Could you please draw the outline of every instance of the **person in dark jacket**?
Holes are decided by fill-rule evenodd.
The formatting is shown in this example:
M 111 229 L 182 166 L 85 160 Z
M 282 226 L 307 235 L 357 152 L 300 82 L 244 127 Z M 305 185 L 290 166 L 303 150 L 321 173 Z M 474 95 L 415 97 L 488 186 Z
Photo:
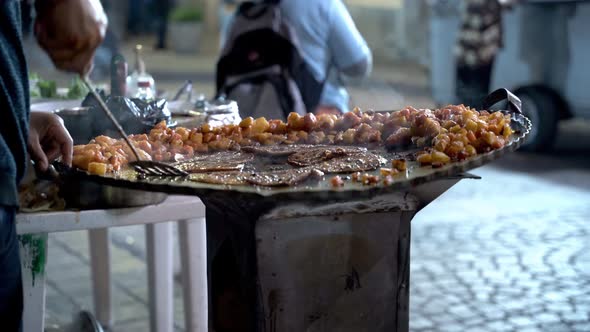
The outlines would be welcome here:
M 167 35 L 168 23 L 170 12 L 174 4 L 172 0 L 154 0 L 154 9 L 155 17 L 157 21 L 157 26 L 156 30 L 157 34 L 157 41 L 154 49 L 167 49 Z
M 23 309 L 21 271 L 15 225 L 15 216 L 18 205 L 17 186 L 26 168 L 28 152 L 36 167 L 41 171 L 47 170 L 50 161 L 60 156 L 65 164 L 70 164 L 72 157 L 72 140 L 59 117 L 48 113 L 29 113 L 29 96 L 28 75 L 22 43 L 20 0 L 5 0 L 0 2 L 0 330 L 10 332 L 20 330 Z M 57 68 L 84 75 L 90 71 L 95 50 L 102 41 L 107 22 L 99 0 L 40 0 L 35 3 L 37 15 L 34 30 L 39 44 L 47 51 Z

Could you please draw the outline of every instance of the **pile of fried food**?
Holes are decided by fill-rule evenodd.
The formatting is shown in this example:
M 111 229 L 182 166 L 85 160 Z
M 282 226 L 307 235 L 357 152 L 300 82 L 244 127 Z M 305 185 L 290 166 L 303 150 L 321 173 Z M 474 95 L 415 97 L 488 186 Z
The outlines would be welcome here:
M 310 147 L 327 147 L 337 147 L 341 150 L 330 149 L 327 156 L 315 157 L 317 162 L 325 163 L 319 169 L 333 173 L 352 173 L 356 170 L 375 169 L 382 165 L 382 161 L 376 162 L 370 158 L 362 159 L 371 167 L 344 167 L 341 161 L 339 165 L 328 161 L 335 158 L 348 158 L 350 162 L 361 154 L 367 155 L 371 149 L 401 150 L 411 148 L 421 149 L 414 155 L 421 166 L 441 167 L 446 164 L 503 147 L 513 132 L 510 126 L 510 116 L 499 112 L 477 111 L 461 105 L 450 105 L 436 110 L 408 108 L 395 112 L 363 112 L 358 109 L 340 116 L 307 114 L 303 116 L 292 112 L 286 121 L 246 118 L 237 125 L 227 125 L 215 127 L 205 124 L 198 128 L 168 128 L 161 122 L 147 134 L 129 136 L 143 159 L 170 162 L 203 158 L 213 152 L 241 151 L 262 154 L 272 154 L 273 148 L 279 152 L 289 146 Z M 100 175 L 121 170 L 128 162 L 135 159 L 129 148 L 122 140 L 99 135 L 88 144 L 74 146 L 73 166 Z M 380 173 L 385 179 L 407 169 L 403 160 L 392 160 L 391 168 L 383 168 Z M 308 167 L 313 164 L 293 161 L 295 150 L 283 155 L 289 155 L 289 165 L 296 167 Z M 373 178 L 363 179 L 361 175 L 359 182 L 375 182 Z M 336 187 L 340 183 L 336 178 L 331 181 Z M 211 168 L 204 167 L 205 171 L 212 172 Z M 220 168 L 212 171 L 228 171 Z

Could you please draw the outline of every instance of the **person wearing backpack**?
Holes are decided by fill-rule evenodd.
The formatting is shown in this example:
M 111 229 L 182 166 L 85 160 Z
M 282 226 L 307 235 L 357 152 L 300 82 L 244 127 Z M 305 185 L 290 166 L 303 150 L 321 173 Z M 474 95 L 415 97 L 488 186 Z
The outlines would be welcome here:
M 310 0 L 306 1 L 288 0 L 269 0 L 254 2 L 242 2 L 221 40 L 225 40 L 217 67 L 217 95 L 237 101 L 242 117 L 251 116 L 285 119 L 289 112 L 306 113 L 344 113 L 349 111 L 349 96 L 343 83 L 349 80 L 368 76 L 372 68 L 372 54 L 366 42 L 356 27 L 342 0 Z

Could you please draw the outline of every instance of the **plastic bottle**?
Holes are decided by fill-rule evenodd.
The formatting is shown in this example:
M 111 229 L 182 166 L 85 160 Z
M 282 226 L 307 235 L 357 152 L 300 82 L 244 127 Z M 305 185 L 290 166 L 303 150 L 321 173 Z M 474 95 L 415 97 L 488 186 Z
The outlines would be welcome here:
M 127 86 L 126 81 L 128 72 L 128 68 L 127 63 L 122 54 L 117 54 L 112 57 L 111 62 L 111 95 L 116 96 L 125 96 L 126 94 Z
M 141 57 L 141 53 L 142 45 L 136 45 L 135 50 L 135 65 L 132 74 L 127 77 L 127 96 L 133 98 L 137 98 L 149 100 L 155 98 L 156 87 L 155 86 L 155 82 L 152 76 L 146 71 L 144 62 Z

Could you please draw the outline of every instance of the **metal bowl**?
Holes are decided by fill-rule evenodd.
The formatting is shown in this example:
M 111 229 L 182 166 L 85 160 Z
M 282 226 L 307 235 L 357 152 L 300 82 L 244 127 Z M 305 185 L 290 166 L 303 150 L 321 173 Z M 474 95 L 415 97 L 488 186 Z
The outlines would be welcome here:
M 64 108 L 53 111 L 54 113 L 62 118 L 65 126 L 72 137 L 75 144 L 87 144 L 95 135 L 93 128 L 93 119 L 90 113 L 90 107 L 72 107 L 70 108 Z
M 82 179 L 77 179 L 76 184 L 67 185 L 68 181 L 59 189 L 67 204 L 68 208 L 79 208 L 83 209 L 96 208 L 114 208 L 135 207 L 158 204 L 164 201 L 169 196 L 165 193 L 137 190 L 98 184 L 94 182 Z
M 90 107 L 86 107 L 80 106 L 81 107 L 76 107 L 57 109 L 54 113 L 61 117 L 69 117 L 86 116 L 90 110 Z

